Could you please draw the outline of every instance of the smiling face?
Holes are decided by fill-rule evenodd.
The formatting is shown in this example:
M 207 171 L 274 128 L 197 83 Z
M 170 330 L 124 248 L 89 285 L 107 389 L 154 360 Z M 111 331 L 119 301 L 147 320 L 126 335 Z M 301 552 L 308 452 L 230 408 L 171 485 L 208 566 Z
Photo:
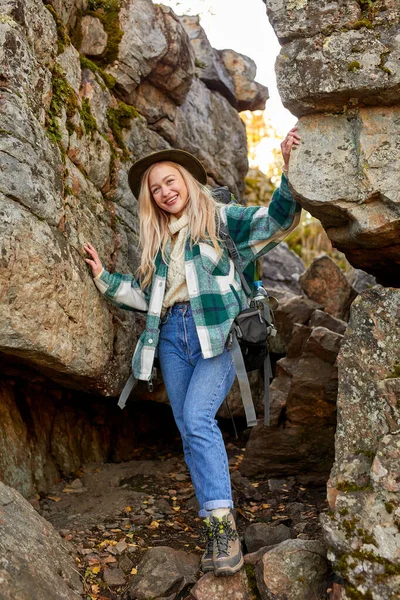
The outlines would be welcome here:
M 157 163 L 152 169 L 149 176 L 149 185 L 150 191 L 155 202 L 159 208 L 168 213 L 172 214 L 178 218 L 182 215 L 184 209 L 188 201 L 188 191 L 184 180 L 180 172 L 174 167 L 166 163 Z

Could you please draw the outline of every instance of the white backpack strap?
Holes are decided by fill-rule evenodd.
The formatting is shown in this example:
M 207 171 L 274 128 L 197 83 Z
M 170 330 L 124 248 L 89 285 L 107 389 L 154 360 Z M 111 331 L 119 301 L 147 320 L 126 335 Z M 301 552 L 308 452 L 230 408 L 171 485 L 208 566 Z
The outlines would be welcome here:
M 131 374 L 124 387 L 120 395 L 118 402 L 118 406 L 122 409 L 125 407 L 127 399 L 128 399 L 133 389 L 136 385 L 138 381 L 134 376 L 135 375 Z
M 244 363 L 242 352 L 235 333 L 233 330 L 232 335 L 232 355 L 235 367 L 246 417 L 248 428 L 257 425 L 257 419 L 248 378 Z

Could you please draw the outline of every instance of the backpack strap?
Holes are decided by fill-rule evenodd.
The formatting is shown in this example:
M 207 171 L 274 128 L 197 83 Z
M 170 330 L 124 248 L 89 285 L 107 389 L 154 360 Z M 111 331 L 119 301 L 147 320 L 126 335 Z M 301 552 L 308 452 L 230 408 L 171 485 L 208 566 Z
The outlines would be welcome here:
M 232 351 L 232 356 L 235 367 L 243 404 L 246 416 L 247 426 L 250 427 L 257 425 L 257 419 L 251 393 L 250 385 L 244 363 L 243 356 L 235 331 L 232 331 L 232 343 L 231 347 Z
M 222 221 L 219 225 L 219 235 L 223 241 L 228 253 L 234 264 L 235 269 L 239 275 L 243 288 L 248 297 L 252 296 L 252 292 L 246 280 L 244 275 L 239 253 L 237 249 L 236 245 L 229 233 L 226 225 Z
M 138 381 L 134 376 L 132 372 L 124 387 L 120 395 L 118 403 L 118 405 L 122 410 L 125 406 L 128 398 L 129 398 L 130 394 L 135 386 L 137 385 Z

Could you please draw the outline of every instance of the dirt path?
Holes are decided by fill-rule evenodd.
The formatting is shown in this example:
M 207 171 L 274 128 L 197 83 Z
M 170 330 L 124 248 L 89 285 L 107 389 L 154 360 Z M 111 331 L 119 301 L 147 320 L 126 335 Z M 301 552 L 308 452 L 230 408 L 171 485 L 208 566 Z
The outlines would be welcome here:
M 197 506 L 189 476 L 181 453 L 179 439 L 171 452 L 163 453 L 155 446 L 137 451 L 137 459 L 122 464 L 89 464 L 71 480 L 61 482 L 39 502 L 42 515 L 54 525 L 66 539 L 71 541 L 76 549 L 76 562 L 85 584 L 85 599 L 99 600 L 124 599 L 138 565 L 145 552 L 153 546 L 169 546 L 173 548 L 201 554 L 203 545 L 199 538 L 202 522 L 197 516 Z M 227 445 L 233 485 L 239 533 L 243 535 L 247 525 L 253 522 L 269 522 L 284 523 L 292 528 L 294 536 L 313 539 L 322 537 L 317 515 L 327 508 L 324 488 L 308 488 L 299 485 L 293 480 L 249 480 L 241 477 L 237 470 L 243 456 L 243 448 L 239 441 L 229 440 Z M 184 599 L 188 590 L 179 597 Z

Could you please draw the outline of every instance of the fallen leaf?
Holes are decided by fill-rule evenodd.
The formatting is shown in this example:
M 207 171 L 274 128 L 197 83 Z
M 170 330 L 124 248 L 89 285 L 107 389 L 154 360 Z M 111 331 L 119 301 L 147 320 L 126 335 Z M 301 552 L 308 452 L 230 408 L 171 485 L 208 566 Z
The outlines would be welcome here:
M 126 538 L 127 537 L 131 539 L 135 536 L 134 535 L 133 533 L 130 533 L 126 534 Z
M 117 528 L 109 530 L 114 533 L 118 533 L 122 531 L 121 530 L 120 528 Z
M 100 559 L 96 557 L 93 557 L 88 559 L 88 564 L 89 566 L 98 565 L 100 563 Z
M 115 540 L 104 539 L 99 545 L 99 547 L 102 547 L 110 545 L 112 546 L 117 544 L 118 542 Z
M 174 506 L 172 507 L 174 511 L 178 512 L 180 510 L 180 506 Z
M 97 574 L 101 571 L 101 567 L 100 566 L 96 566 L 91 569 L 94 574 Z
M 95 584 L 94 583 L 91 587 L 91 589 L 92 593 L 97 594 L 100 592 L 100 588 L 99 585 Z
M 148 527 L 149 528 L 151 529 L 155 529 L 159 527 L 159 523 L 157 521 L 153 520 Z
M 132 510 L 133 509 L 129 506 L 126 506 L 124 510 L 127 512 L 131 512 Z
M 137 573 L 137 568 L 132 568 L 130 573 L 134 575 L 138 574 Z
M 57 502 L 61 501 L 61 497 L 49 495 L 48 497 L 47 495 L 47 498 L 55 502 Z
M 260 484 L 258 483 L 251 483 L 252 487 L 257 488 L 258 488 Z
M 116 558 L 114 556 L 110 555 L 104 558 L 103 559 L 103 563 L 107 564 L 111 563 L 115 563 L 116 562 Z

